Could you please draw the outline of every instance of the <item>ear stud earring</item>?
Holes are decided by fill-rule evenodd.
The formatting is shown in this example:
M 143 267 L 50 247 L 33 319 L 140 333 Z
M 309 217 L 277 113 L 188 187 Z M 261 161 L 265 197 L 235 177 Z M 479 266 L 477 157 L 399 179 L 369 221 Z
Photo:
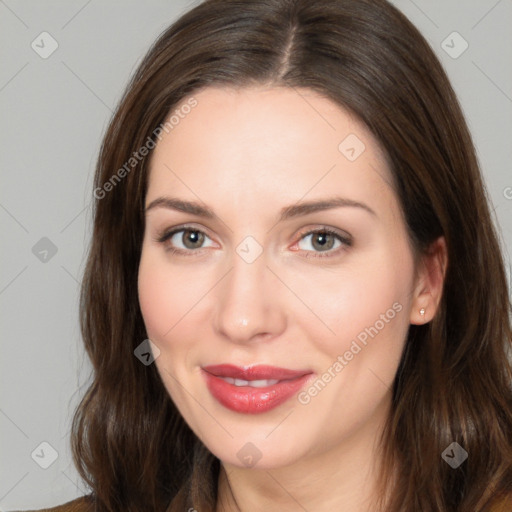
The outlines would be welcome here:
M 425 312 L 425 309 L 423 308 L 422 307 L 419 311 L 420 315 L 424 316 Z

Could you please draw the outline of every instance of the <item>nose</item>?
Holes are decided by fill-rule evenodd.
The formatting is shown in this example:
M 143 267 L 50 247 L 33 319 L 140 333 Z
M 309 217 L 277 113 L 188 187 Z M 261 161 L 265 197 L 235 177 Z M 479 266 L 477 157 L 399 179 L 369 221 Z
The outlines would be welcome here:
M 233 255 L 231 269 L 226 276 L 222 279 L 217 288 L 213 325 L 217 334 L 234 343 L 243 344 L 259 341 L 270 340 L 276 337 L 286 329 L 287 321 L 286 311 L 283 303 L 284 297 L 281 289 L 282 285 L 274 273 L 268 269 L 264 251 L 252 264 L 247 262 L 236 254 Z

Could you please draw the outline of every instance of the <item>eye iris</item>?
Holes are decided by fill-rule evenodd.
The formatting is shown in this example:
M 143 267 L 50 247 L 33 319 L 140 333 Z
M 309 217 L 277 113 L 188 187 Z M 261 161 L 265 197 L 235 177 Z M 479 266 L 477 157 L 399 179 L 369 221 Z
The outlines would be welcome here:
M 182 236 L 182 240 L 185 247 L 192 249 L 200 247 L 204 241 L 204 234 L 198 231 L 189 230 L 185 230 Z
M 331 249 L 333 246 L 335 241 L 333 235 L 326 233 L 317 233 L 313 235 L 312 244 L 314 248 L 323 251 Z

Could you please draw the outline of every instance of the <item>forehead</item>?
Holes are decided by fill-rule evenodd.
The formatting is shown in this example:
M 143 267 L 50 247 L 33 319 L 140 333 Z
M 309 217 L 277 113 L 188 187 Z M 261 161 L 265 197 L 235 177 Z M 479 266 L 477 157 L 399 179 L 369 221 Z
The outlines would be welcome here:
M 354 200 L 365 198 L 387 203 L 389 208 L 396 199 L 391 185 L 392 177 L 382 150 L 373 135 L 357 118 L 332 101 L 308 89 L 254 87 L 241 89 L 221 88 L 207 88 L 194 95 L 196 106 L 180 117 L 180 121 L 158 143 L 152 155 L 147 203 L 159 193 L 170 192 L 209 202 L 229 197 L 231 201 L 248 207 L 259 199 L 268 204 L 272 198 L 281 203 L 295 202 L 307 195 L 308 200 L 334 193 L 351 196 Z

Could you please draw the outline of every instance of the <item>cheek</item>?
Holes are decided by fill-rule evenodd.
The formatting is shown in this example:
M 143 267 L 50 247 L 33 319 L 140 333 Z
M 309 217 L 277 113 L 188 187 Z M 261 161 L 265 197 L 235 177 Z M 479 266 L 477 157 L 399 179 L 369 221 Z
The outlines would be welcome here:
M 388 356 L 394 361 L 401 350 L 409 323 L 408 314 L 413 271 L 413 263 L 412 256 L 404 245 L 403 251 L 390 249 L 371 254 L 366 258 L 360 258 L 335 274 L 325 272 L 316 274 L 313 288 L 310 277 L 304 276 L 297 281 L 297 293 L 308 298 L 308 305 L 315 315 L 305 315 L 304 328 L 313 332 L 317 347 L 331 360 L 348 351 L 359 354 L 357 344 L 364 348 L 369 347 L 371 340 L 379 340 L 379 344 L 373 343 L 372 349 L 381 353 L 384 361 Z
M 148 335 L 151 339 L 160 340 L 172 326 L 172 312 L 176 310 L 172 294 L 168 285 L 167 280 L 157 264 L 151 264 L 150 259 L 143 256 L 139 267 L 138 286 L 139 302 L 142 314 Z
M 138 287 L 139 303 L 148 338 L 158 346 L 160 354 L 155 363 L 165 387 L 174 402 L 182 412 L 186 412 L 189 406 L 186 394 L 177 382 L 185 381 L 187 377 L 189 356 L 191 345 L 189 340 L 199 338 L 197 332 L 191 333 L 194 325 L 202 325 L 194 315 L 197 310 L 193 307 L 204 292 L 199 286 L 197 281 L 192 281 L 189 276 L 178 268 L 171 267 L 163 254 L 157 249 L 151 248 L 143 248 L 138 275 Z M 186 339 L 186 343 L 179 342 Z
M 169 265 L 165 253 L 151 249 L 143 251 L 139 267 L 138 284 L 139 303 L 146 328 L 149 338 L 153 337 L 160 344 L 168 344 L 165 340 L 170 340 L 177 329 L 182 329 L 188 323 L 182 319 L 188 320 L 195 315 L 195 306 L 207 289 L 208 283 L 203 280 L 204 276 L 194 274 L 193 279 L 183 267 Z

